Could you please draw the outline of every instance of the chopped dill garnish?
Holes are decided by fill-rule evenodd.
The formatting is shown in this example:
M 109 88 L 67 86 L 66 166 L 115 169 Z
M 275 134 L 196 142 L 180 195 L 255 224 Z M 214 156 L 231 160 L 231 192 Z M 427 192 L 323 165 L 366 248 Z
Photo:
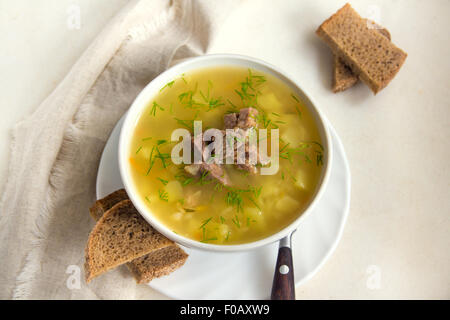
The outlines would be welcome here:
M 302 119 L 302 114 L 299 108 L 297 107 L 299 106 L 295 106 L 296 111 L 300 119 Z
M 219 192 L 223 190 L 223 186 L 219 181 L 214 187 L 214 191 L 219 191 Z
M 204 106 L 205 105 L 199 102 L 194 99 L 194 95 L 195 95 L 197 91 L 198 83 L 196 83 L 194 90 L 189 90 L 178 95 L 178 99 L 180 103 L 184 105 L 184 107 L 189 108 L 194 108 L 202 106 Z
M 315 141 L 307 141 L 309 142 L 305 142 L 308 143 L 313 144 L 319 146 L 319 148 L 323 151 L 324 151 L 324 147 L 319 142 Z
M 212 237 L 210 238 L 205 238 L 200 241 L 202 242 L 215 241 L 219 239 L 216 237 Z M 205 232 L 204 235 L 205 237 Z
M 283 148 L 278 151 L 281 152 L 285 150 L 290 144 L 291 143 L 288 143 L 286 144 L 282 147 Z
M 262 114 L 257 115 L 255 119 L 260 123 L 261 123 L 264 128 L 266 129 L 270 126 L 271 126 L 275 129 L 279 127 L 275 124 L 276 120 L 275 122 L 270 119 L 269 119 L 268 115 L 264 112 L 260 113 Z
M 312 163 L 312 162 L 308 155 L 303 156 L 305 157 L 305 161 L 308 163 Z
M 253 194 L 256 200 L 257 199 L 258 199 L 260 195 L 262 190 L 262 186 L 259 187 L 259 188 L 251 186 L 249 189 Z
M 148 176 L 154 164 L 155 160 L 153 158 L 153 154 L 155 147 L 154 145 L 153 147 L 150 154 L 149 161 L 150 165 L 148 170 L 146 174 Z
M 240 228 L 240 224 L 239 219 L 237 215 L 234 216 L 236 217 L 232 219 L 232 222 L 239 228 Z
M 272 113 L 272 114 L 278 117 L 281 117 L 281 115 L 277 113 L 273 112 Z
M 230 112 L 233 113 L 237 111 L 238 107 L 234 104 L 228 99 L 227 100 L 227 101 L 231 106 L 231 107 L 235 110 Z
M 179 101 L 182 102 L 185 98 L 189 97 L 192 93 L 192 91 L 186 91 L 188 92 L 181 93 L 178 97 Z
M 324 154 L 321 153 L 317 154 L 316 161 L 317 166 L 322 165 L 323 165 L 323 155 Z
M 203 185 L 208 184 L 213 182 L 213 180 L 208 178 L 210 173 L 209 171 L 203 171 L 198 181 L 197 180 L 197 184 Z
M 239 96 L 243 103 L 244 107 L 257 107 L 257 98 L 260 93 L 258 89 L 266 80 L 264 76 L 260 75 L 253 75 L 251 69 L 248 69 L 248 75 L 245 80 L 245 81 L 240 83 L 240 90 L 234 90 Z
M 294 182 L 297 182 L 297 180 L 292 173 L 287 167 L 286 170 L 287 170 L 290 177 Z
M 254 199 L 258 199 L 260 195 L 262 190 L 262 186 L 260 187 L 249 186 L 247 189 L 240 189 L 236 188 L 226 187 L 227 191 L 225 198 L 227 205 L 234 207 L 236 207 L 237 212 L 243 212 L 243 205 L 244 199 L 243 195 L 254 204 L 257 208 L 261 210 L 261 209 Z M 252 194 L 254 197 L 253 199 Z
M 194 120 L 184 120 L 176 118 L 174 118 L 178 123 L 180 125 L 185 127 L 192 132 L 194 131 Z
M 187 82 L 185 78 L 184 79 L 185 74 L 183 73 L 181 76 L 181 78 L 186 85 L 187 83 Z
M 184 174 L 184 170 L 182 169 L 180 169 L 180 172 L 174 175 L 176 176 L 174 176 L 183 186 L 186 185 L 187 185 L 194 181 L 194 178 L 192 177 L 188 177 Z
M 145 137 L 147 138 L 143 138 L 142 141 L 147 141 L 152 139 L 152 137 Z
M 257 208 L 261 211 L 261 208 L 260 207 L 252 197 L 248 197 L 249 199 L 255 206 Z
M 194 179 L 195 178 L 188 178 L 184 180 L 182 184 L 185 186 L 186 185 L 190 184 Z
M 237 189 L 235 190 L 229 189 L 226 196 L 226 201 L 227 205 L 231 206 L 236 207 L 237 211 L 239 212 L 243 210 L 242 206 L 243 200 L 241 193 L 244 191 Z
M 199 229 L 204 228 L 205 225 L 209 223 L 212 219 L 214 217 L 211 217 L 203 221 L 201 227 L 200 225 Z
M 155 101 L 154 100 L 152 108 L 150 112 L 150 115 L 156 116 L 156 112 L 158 108 L 159 109 L 162 111 L 166 110 L 161 106 Z
M 167 87 L 171 88 L 175 82 L 175 80 L 168 82 L 165 86 L 160 89 L 160 93 L 161 92 Z
M 294 106 L 298 115 L 301 120 L 302 118 L 302 114 L 298 106 L 296 105 Z M 291 97 L 298 103 L 300 103 L 300 100 L 292 93 L 291 92 Z
M 168 202 L 168 193 L 161 189 L 158 190 L 159 196 L 159 198 L 163 201 Z
M 304 159 L 304 161 L 308 163 L 312 163 L 310 156 L 306 152 L 309 148 L 310 152 L 317 152 L 316 159 L 316 163 L 319 167 L 319 165 L 323 164 L 323 152 L 324 148 L 321 144 L 315 141 L 308 141 L 304 142 L 298 143 L 298 147 L 294 148 L 288 148 L 289 143 L 285 144 L 279 151 L 279 156 L 280 158 L 289 160 L 289 162 L 293 163 L 293 155 L 297 155 Z M 321 150 L 315 150 L 311 148 L 313 146 L 318 146 Z
M 182 208 L 186 211 L 184 212 L 195 212 L 196 210 L 195 209 L 187 208 Z
M 211 97 L 211 90 L 213 87 L 212 81 L 208 80 L 208 86 L 206 94 L 199 90 L 199 93 L 208 108 L 207 112 L 208 111 L 210 111 L 218 107 L 223 106 L 226 104 L 222 102 L 222 97 L 216 98 Z
M 201 90 L 199 92 L 201 96 L 205 102 L 208 102 L 209 97 L 209 93 L 208 91 L 208 96 L 205 96 Z
M 157 140 L 157 144 L 158 146 L 163 144 L 168 142 L 166 141 L 168 140 L 160 139 L 162 140 Z
M 210 111 L 226 104 L 222 102 L 221 97 L 220 97 L 216 99 L 210 99 L 208 102 L 208 106 L 210 108 L 206 111 Z
M 228 231 L 228 232 L 225 238 L 225 241 L 228 241 L 229 237 L 231 233 L 231 231 Z
M 136 154 L 138 154 L 139 152 L 142 148 L 142 146 L 141 146 L 137 149 Z
M 169 181 L 163 179 L 158 177 L 157 179 L 164 185 L 167 185 Z
M 164 169 L 165 168 L 168 166 L 165 160 L 170 158 L 170 154 L 166 153 L 161 153 L 158 147 L 159 146 L 156 146 L 156 150 L 158 154 L 153 157 L 155 158 L 159 158 L 161 161 Z
M 223 216 L 220 216 L 220 220 L 222 224 L 224 224 L 226 220 Z
M 145 199 L 150 203 L 151 203 L 150 198 L 149 200 L 148 196 L 145 196 Z

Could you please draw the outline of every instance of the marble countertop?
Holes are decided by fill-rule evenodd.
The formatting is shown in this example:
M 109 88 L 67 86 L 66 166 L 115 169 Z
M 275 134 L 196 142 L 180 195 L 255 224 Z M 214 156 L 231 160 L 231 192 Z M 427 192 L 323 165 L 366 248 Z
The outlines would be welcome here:
M 352 175 L 352 197 L 350 213 L 341 241 L 332 257 L 312 279 L 297 289 L 297 299 L 361 299 L 450 298 L 450 60 L 450 44 L 448 40 L 450 2 L 445 0 L 427 1 L 414 1 L 360 0 L 351 4 L 363 15 L 373 17 L 390 30 L 393 42 L 409 53 L 405 64 L 390 86 L 375 96 L 362 84 L 340 94 L 331 93 L 331 55 L 314 34 L 299 34 L 297 39 L 288 38 L 279 33 L 285 26 L 268 24 L 253 40 L 254 46 L 244 52 L 238 50 L 240 41 L 249 41 L 236 30 L 234 39 L 222 37 L 220 42 L 212 43 L 208 52 L 223 52 L 225 48 L 237 48 L 234 52 L 261 57 L 260 51 L 267 48 L 267 41 L 276 35 L 277 45 L 292 58 L 304 49 L 308 52 L 296 65 L 284 65 L 284 61 L 271 61 L 271 51 L 266 49 L 264 59 L 298 75 L 298 80 L 310 95 L 314 97 L 342 139 L 349 159 Z M 9 156 L 10 130 L 15 123 L 30 114 L 51 92 L 106 23 L 128 1 L 124 0 L 45 0 L 35 1 L 23 0 L 9 1 L 1 0 L 0 5 L 0 29 L 8 32 L 0 32 L 1 102 L 0 131 L 0 185 L 5 184 Z M 346 1 L 313 1 L 301 2 L 290 1 L 289 15 L 283 17 L 284 23 L 295 25 L 300 17 L 314 29 L 326 18 L 343 5 Z M 141 298 L 165 298 L 158 293 L 144 286 Z M 286 14 L 287 10 L 273 10 L 274 19 L 280 14 Z M 317 20 L 304 12 L 314 12 L 323 19 Z M 72 18 L 78 10 L 80 19 Z M 233 22 L 223 27 L 233 28 Z

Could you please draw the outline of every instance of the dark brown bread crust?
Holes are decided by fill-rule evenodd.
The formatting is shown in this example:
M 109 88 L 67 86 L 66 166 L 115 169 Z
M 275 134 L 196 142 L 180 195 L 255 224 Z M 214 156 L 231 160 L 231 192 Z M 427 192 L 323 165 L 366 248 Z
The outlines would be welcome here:
M 159 233 L 146 222 L 134 207 L 130 200 L 123 200 L 114 206 L 101 217 L 90 234 L 86 248 L 85 276 L 87 282 L 99 275 L 122 264 L 126 263 L 154 251 L 175 244 Z
M 160 249 L 136 259 L 126 264 L 128 268 L 132 273 L 137 283 L 145 283 L 150 281 L 154 278 L 169 274 L 180 267 L 184 264 L 188 256 L 178 245 L 174 244 L 165 248 Z M 97 221 L 102 217 L 105 212 L 121 201 L 129 199 L 124 189 L 120 189 L 103 198 L 96 201 L 94 205 L 90 209 L 90 215 Z
M 368 85 L 375 94 L 385 87 L 393 78 L 399 70 L 406 58 L 407 54 L 393 44 L 385 37 L 375 30 L 368 28 L 366 21 L 359 16 L 348 3 L 328 19 L 318 28 L 316 32 L 344 62 L 348 66 L 350 67 L 353 73 L 357 74 L 362 81 Z
M 127 265 L 136 280 L 137 283 L 147 283 L 154 279 L 171 273 L 183 265 L 187 259 L 188 255 L 180 248 L 176 245 L 172 245 L 158 250 L 142 257 L 134 260 Z
M 129 199 L 125 189 L 120 189 L 116 191 L 101 199 L 97 200 L 94 204 L 89 210 L 91 215 L 95 221 L 97 221 L 102 217 L 105 212 L 121 201 Z
M 353 73 L 349 67 L 345 65 L 345 64 L 337 55 L 333 53 L 334 66 L 333 73 L 333 86 L 332 91 L 335 93 L 344 91 L 357 83 L 359 79 L 358 76 Z M 372 21 L 365 19 L 368 26 L 372 27 L 378 32 L 390 40 L 391 40 L 391 36 L 388 30 L 384 28 Z
M 337 55 L 333 53 L 333 60 L 334 64 L 333 75 L 333 85 L 332 90 L 334 93 L 341 92 L 351 87 L 357 83 L 359 79 L 358 76 L 353 73 L 349 67 L 345 65 L 345 64 Z

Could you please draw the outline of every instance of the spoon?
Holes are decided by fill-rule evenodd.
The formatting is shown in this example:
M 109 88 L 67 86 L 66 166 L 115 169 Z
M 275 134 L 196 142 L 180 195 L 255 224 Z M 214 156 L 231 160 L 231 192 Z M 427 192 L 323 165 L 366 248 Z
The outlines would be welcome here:
M 296 229 L 289 234 L 285 237 L 280 240 L 278 254 L 272 287 L 271 296 L 271 300 L 295 300 L 295 288 L 294 275 L 292 255 L 291 247 L 292 243 L 292 236 Z

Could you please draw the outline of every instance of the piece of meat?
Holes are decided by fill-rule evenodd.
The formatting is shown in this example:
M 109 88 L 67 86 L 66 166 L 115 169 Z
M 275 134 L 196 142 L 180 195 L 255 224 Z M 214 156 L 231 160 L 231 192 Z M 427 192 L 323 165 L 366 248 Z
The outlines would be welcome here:
M 246 171 L 252 174 L 257 174 L 258 171 L 257 170 L 256 166 L 249 163 L 244 163 L 246 164 L 237 164 L 236 166 L 238 169 Z
M 254 163 L 250 163 L 250 154 L 257 151 L 251 149 L 246 139 L 249 130 L 257 127 L 257 122 L 256 118 L 259 112 L 254 108 L 244 108 L 239 111 L 239 113 L 230 113 L 223 116 L 225 129 L 234 129 L 236 133 L 241 132 L 237 139 L 234 140 L 234 157 L 233 162 L 239 169 L 247 171 L 253 174 L 257 174 L 257 169 Z M 222 165 L 211 161 L 213 159 L 205 159 L 203 152 L 207 144 L 202 140 L 201 143 L 192 138 L 192 145 L 195 153 L 201 152 L 202 163 L 196 164 L 186 165 L 184 169 L 190 176 L 198 177 L 208 172 L 207 176 L 215 179 L 224 185 L 228 186 L 231 184 L 228 176 Z M 240 141 L 245 141 L 245 158 L 244 163 L 238 163 L 238 147 L 243 143 Z M 223 137 L 223 156 L 226 157 L 226 148 L 228 143 L 226 140 L 226 130 L 221 130 Z M 212 141 L 214 141 L 214 137 L 212 137 Z
M 215 179 L 219 181 L 223 185 L 227 186 L 231 185 L 230 180 L 224 169 L 222 165 L 214 163 L 208 163 L 204 162 L 201 164 L 193 164 L 185 166 L 184 169 L 191 176 L 199 178 L 206 172 L 209 173 L 204 176 L 205 179 Z
M 230 113 L 224 115 L 224 125 L 225 129 L 231 129 L 240 128 L 242 129 L 257 128 L 257 120 L 258 110 L 250 107 L 251 108 L 245 108 L 240 110 L 239 113 Z
M 237 113 L 230 113 L 224 115 L 224 123 L 225 129 L 234 129 L 237 125 L 237 121 L 238 121 L 237 117 Z
M 245 163 L 237 163 L 237 150 L 240 143 L 239 141 L 248 141 L 244 140 L 247 136 L 250 129 L 257 128 L 257 120 L 258 110 L 250 107 L 251 108 L 245 108 L 240 110 L 239 113 L 232 113 L 224 115 L 224 123 L 225 129 L 236 129 L 234 130 L 242 129 L 240 137 L 234 141 L 234 162 L 239 169 L 247 171 L 253 174 L 257 174 L 257 169 L 254 163 L 250 163 L 250 154 L 257 151 L 250 148 L 248 142 L 246 142 L 245 147 Z M 226 147 L 229 142 L 225 137 L 224 149 L 223 154 L 226 155 Z M 256 157 L 257 159 L 257 152 Z
M 195 143 L 195 139 L 193 136 L 192 141 L 192 145 L 194 149 L 194 152 L 201 152 L 202 156 L 202 163 L 186 165 L 184 168 L 185 171 L 192 176 L 197 177 L 201 177 L 206 171 L 208 174 L 204 176 L 208 179 L 209 178 L 213 178 L 217 180 L 224 185 L 228 186 L 231 185 L 230 181 L 222 165 L 216 163 L 210 160 L 214 159 L 205 159 L 203 152 L 206 144 L 202 139 L 201 145 L 199 142 Z
M 246 139 L 245 148 L 245 159 L 244 163 L 238 163 L 238 161 L 235 162 L 238 169 L 247 171 L 248 172 L 252 174 L 256 174 L 257 172 L 256 164 L 258 161 L 258 157 L 256 145 L 251 145 Z M 246 130 L 244 134 L 248 135 L 248 130 Z M 235 150 L 235 156 L 237 159 L 237 153 Z M 252 159 L 252 164 L 251 162 Z
M 214 163 L 207 163 L 203 162 L 202 165 L 201 170 L 203 170 L 209 172 L 209 175 L 217 180 L 222 184 L 226 186 L 228 186 L 231 184 L 227 174 L 226 173 L 222 165 Z
M 257 119 L 258 111 L 254 108 L 245 108 L 240 110 L 237 123 L 237 127 L 241 128 L 242 129 L 256 128 L 257 126 Z

